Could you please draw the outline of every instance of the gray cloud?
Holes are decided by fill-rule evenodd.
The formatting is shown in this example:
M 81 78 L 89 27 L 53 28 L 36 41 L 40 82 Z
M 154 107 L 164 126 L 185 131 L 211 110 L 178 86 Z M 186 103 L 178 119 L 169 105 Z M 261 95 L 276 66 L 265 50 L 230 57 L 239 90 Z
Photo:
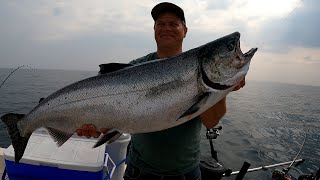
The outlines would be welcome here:
M 260 31 L 255 39 L 262 45 L 264 46 L 265 50 L 277 52 L 286 51 L 290 48 L 295 47 L 299 47 L 316 48 L 320 47 L 320 37 L 319 35 L 320 23 L 319 19 L 320 15 L 320 11 L 319 9 L 320 5 L 320 1 L 314 0 L 309 0 L 307 1 L 303 1 L 303 4 L 299 7 L 298 7 L 291 13 L 287 16 L 280 19 L 275 19 L 267 21 L 260 29 Z
M 232 4 L 232 0 L 228 0 L 218 1 L 215 0 L 211 1 L 207 1 L 208 7 L 207 6 L 208 10 L 220 10 L 227 9 L 230 4 L 231 2 Z
M 23 65 L 28 65 L 35 66 L 38 68 L 67 69 L 86 69 L 95 70 L 100 63 L 115 62 L 128 62 L 147 53 L 155 50 L 155 44 L 151 34 L 138 33 L 124 34 L 99 33 L 95 34 L 88 34 L 81 37 L 66 40 L 38 42 L 30 41 L 27 43 L 18 39 L 8 38 L 3 40 L 9 42 L 0 44 L 1 63 L 2 67 L 5 65 L 12 65 L 13 67 Z
M 58 69 L 77 69 L 98 71 L 98 64 L 112 62 L 127 62 L 156 50 L 156 46 L 153 36 L 153 21 L 150 15 L 150 9 L 158 2 L 142 1 L 111 1 L 96 1 L 99 5 L 83 0 L 79 5 L 78 1 L 62 2 L 49 2 L 35 3 L 31 1 L 25 1 L 17 3 L 13 1 L 3 1 L 0 6 L 0 67 L 17 67 L 21 65 L 30 65 L 35 68 Z M 320 27 L 320 9 L 320 1 L 314 0 L 305 0 L 302 5 L 288 16 L 282 19 L 271 16 L 262 17 L 253 10 L 251 15 L 245 8 L 250 1 L 235 1 L 230 0 L 224 1 L 202 1 L 198 6 L 194 7 L 196 2 L 186 0 L 182 3 L 176 0 L 177 4 L 184 5 L 189 30 L 182 49 L 187 50 L 199 46 L 235 31 L 240 31 L 243 52 L 248 51 L 244 48 L 258 47 L 259 51 L 256 56 L 258 68 L 254 77 L 259 77 L 260 71 L 274 71 L 276 65 L 301 68 L 305 73 L 298 74 L 292 70 L 292 78 L 306 74 L 314 74 L 314 79 L 318 79 L 320 62 L 319 56 L 320 38 L 318 31 Z M 265 60 L 263 66 L 258 60 Z M 280 69 L 281 74 L 284 69 Z
M 320 64 L 320 59 L 315 59 L 311 56 L 305 56 L 303 59 L 305 62 L 313 64 Z
M 54 16 L 58 16 L 62 14 L 64 12 L 60 9 L 62 8 L 56 7 L 54 9 L 53 7 L 52 13 Z

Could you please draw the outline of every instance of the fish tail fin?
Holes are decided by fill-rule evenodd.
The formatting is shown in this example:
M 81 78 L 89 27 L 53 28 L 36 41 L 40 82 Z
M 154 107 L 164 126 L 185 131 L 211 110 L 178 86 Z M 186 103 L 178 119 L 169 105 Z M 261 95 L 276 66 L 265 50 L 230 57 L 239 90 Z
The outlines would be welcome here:
M 10 113 L 1 117 L 1 119 L 4 123 L 6 126 L 8 133 L 8 134 L 10 137 L 12 145 L 14 149 L 15 155 L 15 163 L 18 163 L 22 157 L 26 148 L 28 141 L 31 135 L 31 134 L 26 135 L 25 137 L 21 136 L 21 135 L 18 128 L 17 123 L 22 120 L 22 118 L 26 115 L 22 114 L 18 114 Z

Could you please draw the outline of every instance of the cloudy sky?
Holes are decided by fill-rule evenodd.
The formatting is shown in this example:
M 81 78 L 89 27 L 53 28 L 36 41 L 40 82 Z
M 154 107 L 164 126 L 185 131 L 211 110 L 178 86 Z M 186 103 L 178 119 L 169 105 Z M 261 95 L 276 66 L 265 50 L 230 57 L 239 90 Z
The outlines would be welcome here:
M 155 44 L 153 36 L 153 21 L 150 15 L 150 9 L 161 1 L 143 0 L 136 1 L 122 0 L 113 1 L 107 0 L 99 0 L 39 1 L 29 0 L 21 1 L 5 0 L 0 2 L 0 68 L 15 68 L 22 65 L 28 65 L 34 68 L 45 69 L 89 70 L 98 71 L 98 64 L 110 62 L 128 62 L 155 50 Z M 258 51 L 254 57 L 247 78 L 250 80 L 283 82 L 288 83 L 313 85 L 320 86 L 320 37 L 319 33 L 320 27 L 320 0 L 267 0 L 263 1 L 251 0 L 182 0 L 178 1 L 172 1 L 184 9 L 189 30 L 184 43 L 184 51 L 201 45 L 236 31 L 241 32 L 241 46 L 243 53 L 253 47 L 259 47 Z

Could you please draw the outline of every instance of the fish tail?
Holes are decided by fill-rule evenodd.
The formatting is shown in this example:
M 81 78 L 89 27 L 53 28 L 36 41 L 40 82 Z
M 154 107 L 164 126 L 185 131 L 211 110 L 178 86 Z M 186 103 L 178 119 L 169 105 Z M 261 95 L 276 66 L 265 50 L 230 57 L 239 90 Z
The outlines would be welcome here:
M 21 136 L 21 135 L 18 128 L 17 123 L 22 120 L 25 115 L 23 114 L 18 114 L 10 113 L 1 117 L 1 119 L 4 123 L 5 124 L 9 135 L 11 140 L 12 145 L 14 149 L 15 155 L 15 163 L 18 163 L 22 157 L 26 148 L 28 141 L 31 135 L 31 134 L 26 135 L 25 137 Z

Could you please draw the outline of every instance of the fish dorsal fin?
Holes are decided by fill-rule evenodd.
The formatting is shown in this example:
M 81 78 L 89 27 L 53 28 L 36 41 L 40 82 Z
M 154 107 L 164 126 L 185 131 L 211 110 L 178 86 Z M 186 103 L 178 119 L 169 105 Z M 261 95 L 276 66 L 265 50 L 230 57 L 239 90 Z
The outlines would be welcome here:
M 197 101 L 184 113 L 180 116 L 178 120 L 179 120 L 179 119 L 192 114 L 196 113 L 200 108 L 200 107 L 206 103 L 206 101 L 208 98 L 210 94 L 209 92 L 206 92 L 198 96 Z
M 132 64 L 118 63 L 109 63 L 107 64 L 101 64 L 99 65 L 100 69 L 99 74 L 104 74 L 116 71 L 122 69 L 126 68 L 127 67 L 133 66 Z
M 47 129 L 49 134 L 54 140 L 59 147 L 63 145 L 73 134 L 74 133 L 67 133 L 53 128 L 47 127 L 45 128 Z
M 38 103 L 40 103 L 46 98 L 40 98 Z
M 117 131 L 112 131 L 114 132 L 107 133 L 103 135 L 93 147 L 95 148 L 105 143 L 111 144 L 113 142 L 119 138 L 119 137 L 123 134 Z

